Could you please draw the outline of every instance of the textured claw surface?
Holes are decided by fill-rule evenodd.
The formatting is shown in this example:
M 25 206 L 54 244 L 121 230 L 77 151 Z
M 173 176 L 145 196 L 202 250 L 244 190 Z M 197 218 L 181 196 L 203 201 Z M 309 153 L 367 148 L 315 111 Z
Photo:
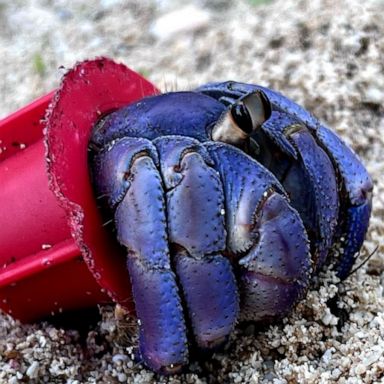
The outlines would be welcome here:
M 258 321 L 281 317 L 289 311 L 305 290 L 309 282 L 311 267 L 311 259 L 308 246 L 308 241 L 303 224 L 297 212 L 289 206 L 288 200 L 282 193 L 282 187 L 269 171 L 248 156 L 230 146 L 216 143 L 206 145 L 209 152 L 223 180 L 226 199 L 226 224 L 228 232 L 227 244 L 229 251 L 234 253 L 234 258 L 238 260 L 240 266 L 239 270 L 242 317 L 244 319 Z
M 243 153 L 228 145 L 216 143 L 208 143 L 206 146 L 212 158 L 214 159 L 216 168 L 219 172 L 222 179 L 226 197 L 225 201 L 226 225 L 228 233 L 227 242 L 227 246 L 229 251 L 235 254 L 239 254 L 248 250 L 254 243 L 258 235 L 255 230 L 258 207 L 262 200 L 265 193 L 271 188 L 275 188 L 282 191 L 282 187 L 270 172 L 249 157 Z
M 228 337 L 236 322 L 238 313 L 238 296 L 236 282 L 230 263 L 223 256 L 217 253 L 224 251 L 226 235 L 224 217 L 221 212 L 224 208 L 224 196 L 220 179 L 215 170 L 209 164 L 213 164 L 205 150 L 198 141 L 185 137 L 165 136 L 154 141 L 160 153 L 161 168 L 165 183 L 169 189 L 166 193 L 169 231 L 169 239 L 174 249 L 178 250 L 175 259 L 176 268 L 184 294 L 190 320 L 197 344 L 204 348 L 212 348 L 219 344 Z
M 127 264 L 132 284 L 137 315 L 140 323 L 140 354 L 145 363 L 153 369 L 159 372 L 167 373 L 167 370 L 173 366 L 182 366 L 186 364 L 188 360 L 188 350 L 184 320 L 182 316 L 182 310 L 174 275 L 170 270 L 149 268 L 145 263 L 141 262 L 138 256 L 134 254 L 128 254 L 128 259 Z
M 95 162 L 98 167 L 105 164 L 105 175 L 101 180 L 102 192 L 112 197 L 119 195 L 118 199 L 112 199 L 119 203 L 115 209 L 114 215 L 117 223 L 117 237 L 120 243 L 127 248 L 127 266 L 130 274 L 137 315 L 140 321 L 140 353 L 147 365 L 160 372 L 166 372 L 170 366 L 181 366 L 186 364 L 188 353 L 185 322 L 175 276 L 171 269 L 168 245 L 164 192 L 161 179 L 155 164 L 149 153 L 156 151 L 151 143 L 146 140 L 131 138 L 127 138 L 112 144 L 107 150 L 100 153 Z M 109 164 L 117 160 L 118 165 L 114 172 L 110 172 Z M 123 189 L 123 195 L 117 186 L 119 179 Z
M 114 143 L 110 146 L 105 148 L 94 160 L 95 173 L 99 176 L 94 177 L 97 189 L 101 197 L 107 197 L 109 206 L 114 208 L 124 197 L 131 183 L 132 177 L 129 177 L 134 160 L 139 154 L 148 153 L 157 163 L 157 153 L 152 143 L 148 140 L 139 138 L 135 139 L 131 138 L 124 138 L 119 141 Z M 102 168 L 103 172 L 99 172 Z
M 209 126 L 215 123 L 224 111 L 225 107 L 219 102 L 205 95 L 189 92 L 176 92 L 142 99 L 140 102 L 132 104 L 113 113 L 95 128 L 92 138 L 92 143 L 100 147 L 107 145 L 112 141 L 126 136 L 133 137 L 141 137 L 153 140 L 157 137 L 167 135 L 179 135 L 192 137 L 202 141 L 207 140 L 207 130 Z
M 291 208 L 285 198 L 278 194 L 273 193 L 266 199 L 261 208 L 258 223 L 259 240 L 244 258 L 240 259 L 239 264 L 243 267 L 241 276 L 242 286 L 243 311 L 242 315 L 245 319 L 263 321 L 282 317 L 287 314 L 305 291 L 310 279 L 311 265 L 308 246 L 308 242 L 303 225 L 296 211 Z
M 190 257 L 187 253 L 179 252 L 175 257 L 176 270 L 182 285 L 192 327 L 197 345 L 204 349 L 212 349 L 217 347 L 227 340 L 237 320 L 239 308 L 238 290 L 235 277 L 229 260 L 220 255 L 213 255 L 200 259 Z
M 167 158 L 174 150 L 168 145 L 163 145 L 163 149 L 173 151 L 160 154 L 166 158 L 162 162 L 167 162 L 167 168 L 171 167 L 173 171 L 167 170 L 166 184 L 170 185 L 170 181 L 177 178 L 176 174 L 180 175 L 179 182 L 166 193 L 168 212 L 169 234 L 171 243 L 176 244 L 184 248 L 194 257 L 200 258 L 207 254 L 224 250 L 226 237 L 223 217 L 220 213 L 224 206 L 224 197 L 220 180 L 215 170 L 208 165 L 200 154 L 191 148 L 191 144 L 196 146 L 200 143 L 188 138 L 174 138 L 175 146 L 180 152 L 179 160 L 172 165 Z M 172 137 L 164 139 L 169 143 Z M 177 147 L 184 142 L 185 147 Z M 160 147 L 161 142 L 157 142 Z M 202 199 L 203 195 L 207 197 Z
M 286 316 L 305 293 L 313 274 L 323 265 L 335 261 L 327 258 L 334 248 L 338 272 L 341 277 L 347 276 L 364 239 L 370 217 L 372 183 L 365 169 L 350 149 L 333 133 L 302 108 L 280 94 L 259 86 L 232 82 L 207 84 L 194 92 L 176 92 L 143 99 L 105 117 L 95 125 L 90 144 L 91 166 L 97 194 L 105 204 L 106 215 L 113 219 L 118 241 L 126 250 L 127 262 L 140 329 L 140 353 L 145 364 L 159 373 L 175 373 L 188 363 L 189 350 L 187 335 L 193 338 L 193 345 L 205 350 L 213 350 L 225 342 L 239 319 L 265 322 Z

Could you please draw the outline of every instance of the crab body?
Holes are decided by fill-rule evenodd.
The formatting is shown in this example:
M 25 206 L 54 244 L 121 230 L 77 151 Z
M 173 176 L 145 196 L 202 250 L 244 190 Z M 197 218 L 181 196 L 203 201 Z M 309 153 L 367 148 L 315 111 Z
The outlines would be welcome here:
M 127 262 L 140 329 L 140 353 L 147 366 L 161 373 L 177 372 L 188 363 L 188 339 L 201 349 L 212 350 L 224 344 L 238 320 L 270 321 L 285 316 L 304 294 L 312 276 L 324 263 L 334 263 L 341 278 L 347 275 L 362 244 L 370 216 L 372 183 L 364 167 L 353 153 L 336 135 L 303 109 L 288 99 L 268 89 L 253 85 L 229 82 L 205 85 L 193 92 L 176 92 L 145 98 L 107 115 L 95 125 L 90 142 L 90 162 L 96 194 L 102 201 L 105 216 L 113 221 L 118 241 L 126 250 Z

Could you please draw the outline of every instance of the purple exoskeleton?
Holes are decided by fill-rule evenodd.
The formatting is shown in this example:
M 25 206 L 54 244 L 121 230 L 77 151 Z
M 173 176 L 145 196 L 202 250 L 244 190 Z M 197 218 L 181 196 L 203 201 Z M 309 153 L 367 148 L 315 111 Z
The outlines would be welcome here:
M 232 82 L 206 84 L 192 92 L 176 92 L 145 98 L 104 117 L 94 128 L 90 144 L 90 160 L 96 195 L 102 198 L 106 217 L 113 220 L 118 242 L 126 248 L 127 262 L 140 329 L 140 355 L 147 366 L 160 373 L 176 373 L 188 363 L 189 341 L 202 350 L 213 350 L 224 344 L 237 322 L 241 320 L 270 321 L 284 317 L 304 295 L 313 275 L 324 264 L 333 265 L 341 279 L 347 276 L 363 243 L 371 211 L 372 182 L 367 172 L 352 150 L 345 145 L 338 136 L 298 105 L 276 92 L 259 86 Z

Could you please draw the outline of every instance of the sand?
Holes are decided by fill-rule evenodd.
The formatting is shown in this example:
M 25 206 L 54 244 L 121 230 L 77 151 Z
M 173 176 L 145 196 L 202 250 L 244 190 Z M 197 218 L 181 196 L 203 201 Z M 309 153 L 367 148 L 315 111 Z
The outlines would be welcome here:
M 188 12 L 194 16 L 188 22 L 180 23 L 180 16 L 171 13 L 184 7 L 181 2 L 169 0 L 137 1 L 102 0 L 98 1 L 31 0 L 0 3 L 0 117 L 7 114 L 58 85 L 61 75 L 78 60 L 106 55 L 139 71 L 164 90 L 188 89 L 208 81 L 233 80 L 258 83 L 278 90 L 302 104 L 339 133 L 346 142 L 354 148 L 372 175 L 375 184 L 373 211 L 369 233 L 361 253 L 362 260 L 377 247 L 377 251 L 367 264 L 342 283 L 329 272 L 322 272 L 304 299 L 290 316 L 280 323 L 260 329 L 254 326 L 243 327 L 235 332 L 226 351 L 204 361 L 191 364 L 189 373 L 163 379 L 132 360 L 132 337 L 125 335 L 130 323 L 115 318 L 113 306 L 101 308 L 102 320 L 83 339 L 78 330 L 64 330 L 45 323 L 23 325 L 5 315 L 0 315 L 0 383 L 150 383 L 159 382 L 182 383 L 375 383 L 384 382 L 384 315 L 383 311 L 384 251 L 384 149 L 384 2 L 348 0 L 254 1 L 233 2 L 224 0 L 192 2 Z

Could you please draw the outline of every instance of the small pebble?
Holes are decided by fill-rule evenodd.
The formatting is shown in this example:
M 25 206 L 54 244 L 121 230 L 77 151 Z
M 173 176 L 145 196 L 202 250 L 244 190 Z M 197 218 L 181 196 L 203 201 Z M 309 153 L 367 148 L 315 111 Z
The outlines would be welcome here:
M 26 374 L 29 378 L 33 379 L 38 377 L 39 365 L 40 364 L 36 361 L 33 361 L 31 365 L 28 368 L 26 372 Z
M 117 377 L 118 377 L 118 381 L 122 383 L 125 382 L 127 382 L 127 375 L 124 373 L 119 373 Z
M 189 34 L 207 27 L 210 20 L 210 16 L 208 12 L 193 5 L 189 5 L 164 15 L 157 19 L 154 23 L 151 29 L 152 33 L 158 38 L 164 40 L 177 37 L 181 34 Z

